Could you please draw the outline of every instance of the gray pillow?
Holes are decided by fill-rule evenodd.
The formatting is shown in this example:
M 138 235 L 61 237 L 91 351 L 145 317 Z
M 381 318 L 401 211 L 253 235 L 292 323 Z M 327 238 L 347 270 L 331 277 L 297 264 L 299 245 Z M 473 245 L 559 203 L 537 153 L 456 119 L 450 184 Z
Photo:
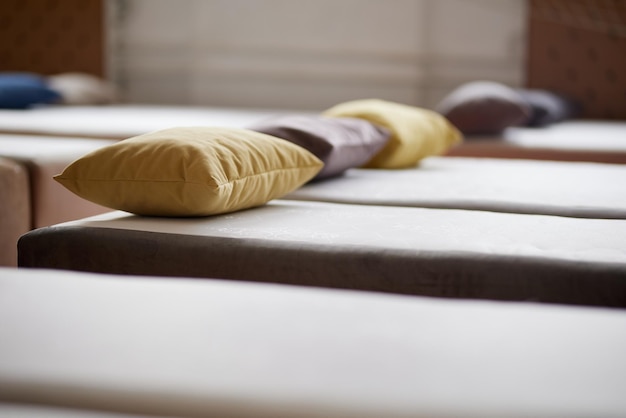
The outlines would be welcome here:
M 359 167 L 365 164 L 375 156 L 384 146 L 389 141 L 390 133 L 387 129 L 362 119 L 343 117 L 332 117 L 301 115 L 289 115 L 262 121 L 248 128 L 255 131 L 278 137 L 298 145 L 306 149 L 324 162 L 324 167 L 314 179 L 320 179 L 339 175 L 349 168 Z

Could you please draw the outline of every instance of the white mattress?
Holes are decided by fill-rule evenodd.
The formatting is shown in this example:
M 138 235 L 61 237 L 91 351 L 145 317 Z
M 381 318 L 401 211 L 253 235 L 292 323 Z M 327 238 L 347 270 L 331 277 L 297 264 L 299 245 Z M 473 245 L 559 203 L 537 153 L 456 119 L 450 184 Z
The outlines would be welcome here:
M 356 205 L 280 200 L 258 208 L 224 215 L 192 219 L 142 217 L 116 212 L 37 230 L 23 236 L 19 244 L 19 264 L 28 267 L 60 268 L 115 273 L 232 278 L 237 280 L 276 281 L 295 284 L 439 296 L 541 301 L 626 307 L 626 220 L 591 219 L 454 210 Z
M 121 229 L 162 233 L 257 240 L 297 242 L 338 247 L 353 245 L 378 249 L 446 252 L 473 251 L 479 258 L 495 254 L 518 255 L 575 261 L 626 262 L 626 220 L 576 219 L 548 216 L 534 216 L 480 212 L 474 211 L 352 205 L 276 200 L 262 207 L 222 215 L 194 218 L 165 218 L 137 216 L 118 211 L 57 225 L 51 228 L 57 229 L 78 227 Z
M 341 177 L 310 183 L 289 194 L 286 199 L 319 201 L 358 204 L 463 209 L 579 217 L 626 219 L 626 165 L 572 162 L 561 162 L 453 157 L 431 157 L 424 160 L 414 169 L 391 170 L 373 169 L 351 169 Z
M 8 134 L 0 134 L 0 155 L 17 160 L 28 162 L 41 162 L 45 163 L 54 161 L 67 164 L 80 157 L 99 148 L 116 143 L 118 141 L 107 139 L 101 139 L 70 137 L 55 137 L 36 135 Z
M 301 114 L 306 113 L 279 109 L 258 109 L 187 106 L 174 106 L 131 104 L 122 105 L 90 106 L 46 106 L 25 110 L 0 110 L 0 132 L 38 134 L 61 136 L 82 136 L 121 139 L 157 130 L 180 126 L 206 126 L 245 127 L 266 118 L 293 113 Z
M 569 120 L 539 128 L 512 127 L 506 130 L 503 136 L 505 142 L 514 146 L 526 148 L 553 149 L 587 151 L 626 152 L 626 122 L 622 121 L 587 120 Z
M 446 300 L 210 280 L 168 279 L 92 275 L 64 272 L 0 269 L 0 410 L 18 417 L 49 416 L 106 416 L 110 413 L 168 416 L 352 418 L 385 417 L 499 417 L 623 417 L 626 413 L 626 311 L 614 310 Z
M 539 128 L 519 127 L 509 128 L 500 135 L 495 137 L 468 137 L 464 143 L 448 151 L 447 155 L 454 156 L 480 157 L 567 161 L 583 161 L 622 164 L 626 164 L 626 121 L 590 120 L 569 120 Z

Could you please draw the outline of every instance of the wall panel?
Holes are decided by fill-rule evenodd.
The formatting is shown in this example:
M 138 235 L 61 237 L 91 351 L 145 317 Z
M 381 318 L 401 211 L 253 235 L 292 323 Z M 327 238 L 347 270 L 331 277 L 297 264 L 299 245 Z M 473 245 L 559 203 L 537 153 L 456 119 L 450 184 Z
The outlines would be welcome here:
M 527 84 L 532 87 L 554 90 L 568 95 L 580 102 L 583 106 L 583 117 L 603 119 L 626 119 L 626 0 L 530 0 Z
M 318 0 L 314 1 L 274 0 L 118 0 L 116 5 L 124 11 L 112 26 L 118 40 L 115 75 L 125 88 L 128 101 L 184 102 L 189 104 L 321 109 L 345 100 L 372 97 L 431 107 L 448 91 L 466 81 L 489 78 L 518 86 L 523 80 L 524 0 Z
M 106 73 L 105 62 L 105 35 L 104 28 L 105 18 L 103 0 L 1 0 L 0 5 L 0 71 L 28 71 L 46 74 L 52 74 L 70 71 L 79 71 L 101 76 Z

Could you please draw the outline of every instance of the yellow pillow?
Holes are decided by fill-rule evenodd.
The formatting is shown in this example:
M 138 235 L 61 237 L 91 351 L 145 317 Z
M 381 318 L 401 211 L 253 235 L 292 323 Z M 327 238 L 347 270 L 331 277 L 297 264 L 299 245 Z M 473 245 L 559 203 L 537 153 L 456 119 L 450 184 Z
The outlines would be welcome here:
M 384 127 L 391 131 L 391 137 L 387 145 L 364 166 L 368 168 L 402 168 L 414 165 L 423 158 L 433 155 L 440 155 L 462 140 L 462 135 L 446 118 L 436 112 L 425 109 L 407 105 L 375 99 L 366 99 L 347 102 L 339 104 L 325 111 L 324 115 L 334 117 L 356 117 Z
M 104 206 L 143 215 L 164 216 L 202 216 L 229 212 L 261 205 L 272 199 L 283 196 L 305 183 L 321 170 L 323 163 L 307 150 L 282 139 L 244 129 L 191 127 L 168 129 L 137 136 L 94 151 L 71 163 L 61 174 L 54 177 L 62 185 L 79 196 Z

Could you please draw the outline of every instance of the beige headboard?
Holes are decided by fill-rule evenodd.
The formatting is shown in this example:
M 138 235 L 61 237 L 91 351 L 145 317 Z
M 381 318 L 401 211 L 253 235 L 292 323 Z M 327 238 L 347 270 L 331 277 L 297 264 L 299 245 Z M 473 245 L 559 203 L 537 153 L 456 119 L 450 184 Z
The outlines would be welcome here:
M 102 77 L 105 71 L 104 50 L 104 0 L 0 0 L 0 71 L 30 71 L 42 74 L 51 74 L 74 71 L 84 72 Z
M 564 93 L 581 102 L 584 108 L 582 117 L 605 119 L 626 119 L 626 0 L 529 0 L 529 20 L 527 64 L 527 83 L 529 87 L 550 89 Z

